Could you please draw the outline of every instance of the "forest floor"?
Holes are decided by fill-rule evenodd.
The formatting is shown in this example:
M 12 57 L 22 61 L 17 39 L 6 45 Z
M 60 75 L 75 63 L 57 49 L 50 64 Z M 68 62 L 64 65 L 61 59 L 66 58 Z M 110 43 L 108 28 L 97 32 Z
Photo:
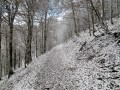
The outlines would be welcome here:
M 42 55 L 31 63 L 27 68 L 16 72 L 9 80 L 0 82 L 1 83 L 0 88 L 0 90 L 120 90 L 120 46 L 116 38 L 112 35 L 103 35 L 99 33 L 97 37 L 90 36 L 88 31 L 84 32 L 82 32 L 79 37 L 74 37 L 66 43 L 59 45 L 55 47 L 50 51 L 43 55 Z M 109 26 L 110 30 L 118 31 L 120 28 L 120 24 L 116 20 L 115 25 L 114 25 L 110 27 Z

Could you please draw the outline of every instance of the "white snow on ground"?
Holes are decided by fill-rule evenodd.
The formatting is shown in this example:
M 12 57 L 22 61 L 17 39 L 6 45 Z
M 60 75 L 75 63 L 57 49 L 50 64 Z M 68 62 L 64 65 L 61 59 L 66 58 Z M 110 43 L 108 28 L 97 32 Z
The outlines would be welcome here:
M 0 90 L 120 90 L 120 65 L 116 66 L 115 66 L 115 70 L 119 71 L 117 72 L 112 72 L 111 69 L 113 65 L 114 65 L 120 64 L 120 46 L 116 43 L 115 39 L 112 35 L 108 35 L 96 37 L 90 36 L 89 35 L 88 31 L 84 32 L 82 32 L 79 37 L 73 37 L 72 39 L 65 43 L 57 46 L 50 51 L 40 57 L 32 62 L 27 68 L 21 71 L 15 73 L 6 83 L 2 82 L 0 82 L 5 84 L 2 84 Z M 112 27 L 111 25 L 112 29 L 119 29 L 119 27 L 114 26 Z M 116 20 L 116 24 L 120 24 Z

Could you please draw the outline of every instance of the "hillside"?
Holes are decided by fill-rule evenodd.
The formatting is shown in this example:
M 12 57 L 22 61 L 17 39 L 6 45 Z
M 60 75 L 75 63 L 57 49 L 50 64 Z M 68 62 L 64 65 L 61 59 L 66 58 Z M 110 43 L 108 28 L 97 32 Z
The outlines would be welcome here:
M 117 41 L 118 38 L 115 38 L 114 35 L 108 35 L 98 34 L 98 37 L 89 36 L 89 34 L 87 30 L 86 32 L 82 32 L 79 37 L 74 37 L 66 43 L 59 45 L 55 47 L 50 51 L 41 56 L 35 60 L 25 69 L 20 70 L 15 73 L 9 80 L 5 82 L 3 80 L 1 83 L 0 90 L 120 90 L 120 47 L 118 42 Z M 113 31 L 113 30 L 118 32 L 118 31 L 120 27 L 119 23 L 116 19 L 115 25 L 112 26 L 108 28 Z

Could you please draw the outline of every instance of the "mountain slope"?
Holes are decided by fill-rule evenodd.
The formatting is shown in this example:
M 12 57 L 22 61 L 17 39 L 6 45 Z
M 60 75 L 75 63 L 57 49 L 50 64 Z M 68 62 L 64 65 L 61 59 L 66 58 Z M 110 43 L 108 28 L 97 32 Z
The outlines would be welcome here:
M 60 45 L 54 48 L 49 52 L 48 52 L 32 62 L 27 68 L 21 71 L 17 72 L 3 85 L 5 89 L 3 90 L 119 90 L 120 88 L 120 47 L 115 38 L 114 35 L 105 35 L 99 34 L 98 37 L 94 37 L 90 36 L 89 35 L 88 31 L 84 32 L 82 32 L 79 37 L 74 37 L 66 43 Z M 115 26 L 109 28 L 115 29 L 119 29 L 119 25 L 115 25 Z

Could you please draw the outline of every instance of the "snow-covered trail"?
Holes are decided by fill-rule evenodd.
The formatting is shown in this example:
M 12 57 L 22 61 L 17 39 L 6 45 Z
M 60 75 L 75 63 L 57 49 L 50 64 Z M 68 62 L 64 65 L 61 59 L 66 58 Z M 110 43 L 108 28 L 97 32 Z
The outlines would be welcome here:
M 95 67 L 96 69 L 94 62 L 88 62 L 87 64 L 85 60 L 82 60 L 78 61 L 76 57 L 76 53 L 78 52 L 82 42 L 76 40 L 72 40 L 68 43 L 66 44 L 62 44 L 54 48 L 49 52 L 40 57 L 35 61 L 34 61 L 29 65 L 27 69 L 23 71 L 17 76 L 13 77 L 13 79 L 9 80 L 9 86 L 7 86 L 8 89 L 5 90 L 47 90 L 49 87 L 49 90 L 82 90 L 87 89 L 85 90 L 90 90 L 95 80 L 96 70 Z M 13 85 L 11 88 L 9 88 L 11 84 L 10 84 L 12 81 Z M 93 73 L 94 71 L 95 73 Z
M 49 88 L 51 90 L 59 90 L 59 89 L 61 90 L 65 88 L 64 86 L 65 86 L 66 81 L 68 82 L 67 80 L 71 79 L 71 75 L 70 77 L 71 74 L 70 74 L 66 71 L 70 68 L 75 68 L 75 59 L 74 62 L 70 60 L 73 60 L 68 58 L 72 58 L 73 57 L 69 55 L 69 53 L 67 54 L 65 50 L 65 48 L 64 50 L 61 44 L 59 47 L 55 49 L 48 55 L 47 59 L 43 68 L 44 68 L 43 72 L 44 74 L 44 78 L 43 83 L 44 81 L 44 86 L 42 87 L 47 88 Z
M 99 62 L 102 60 L 105 60 L 105 65 L 107 66 L 112 59 L 108 57 L 112 55 L 113 55 L 117 58 L 114 58 L 115 60 L 119 60 L 119 48 L 117 48 L 113 36 L 101 36 L 97 38 L 88 36 L 88 33 L 84 33 L 86 34 L 81 34 L 80 37 L 76 37 L 72 38 L 69 42 L 59 45 L 55 47 L 50 51 L 41 56 L 35 60 L 25 69 L 23 71 L 17 72 L 10 78 L 6 84 L 6 88 L 3 90 L 107 90 L 109 85 L 111 85 L 111 81 L 115 81 L 113 80 L 109 80 L 106 78 L 113 78 L 117 76 L 113 77 L 114 73 L 110 74 L 104 72 L 108 71 L 106 68 L 105 70 L 100 68 L 103 65 Z M 81 47 L 87 40 L 87 43 L 83 48 L 81 51 L 79 51 Z M 116 87 L 111 87 L 113 88 L 108 90 L 118 90 L 114 88 Z M 115 75 L 120 75 L 118 71 Z M 103 80 L 98 80 L 98 78 L 101 78 L 101 76 Z M 113 83 L 116 84 L 116 82 Z
M 49 52 L 39 58 L 35 61 L 30 64 L 27 69 L 26 69 L 18 74 L 17 72 L 14 77 L 13 75 L 9 81 L 8 80 L 8 85 L 6 90 L 44 90 L 48 88 L 51 90 L 63 90 L 68 88 L 70 88 L 70 82 L 72 85 L 71 79 L 72 79 L 71 75 L 73 73 L 71 72 L 76 70 L 75 53 L 74 51 L 78 48 L 75 48 L 67 47 L 63 45 L 60 45 L 54 48 Z M 71 46 L 74 47 L 76 46 Z M 11 83 L 12 81 L 12 85 Z M 71 89 L 67 89 L 69 90 Z M 72 88 L 71 90 L 73 90 Z M 9 87 L 11 88 L 8 88 Z

